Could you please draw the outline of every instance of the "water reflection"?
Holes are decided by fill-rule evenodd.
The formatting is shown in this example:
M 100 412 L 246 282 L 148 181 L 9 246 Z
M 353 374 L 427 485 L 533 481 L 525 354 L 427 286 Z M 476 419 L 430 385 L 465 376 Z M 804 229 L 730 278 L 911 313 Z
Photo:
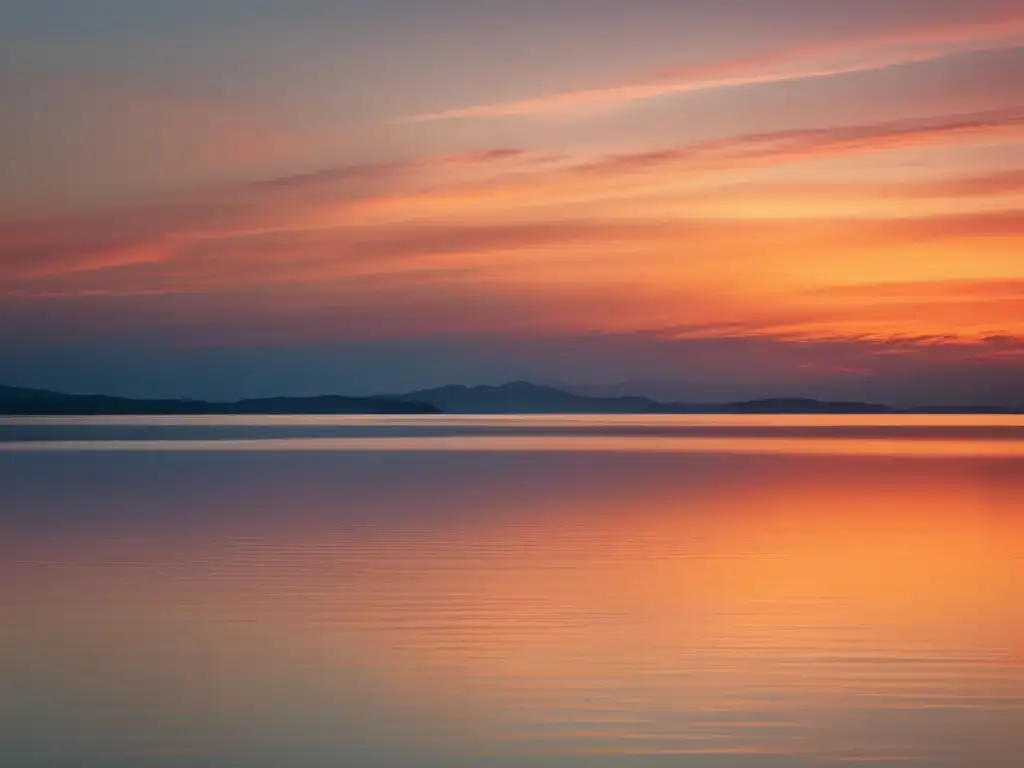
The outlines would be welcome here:
M 699 766 L 813 766 L 840 763 L 1015 767 L 1024 751 L 1024 514 L 1024 477 L 1019 460 L 670 453 L 175 453 L 9 453 L 0 464 L 5 536 L 0 553 L 0 606 L 11 619 L 2 630 L 0 763 L 19 765 L 331 765 L 632 765 L 638 759 Z

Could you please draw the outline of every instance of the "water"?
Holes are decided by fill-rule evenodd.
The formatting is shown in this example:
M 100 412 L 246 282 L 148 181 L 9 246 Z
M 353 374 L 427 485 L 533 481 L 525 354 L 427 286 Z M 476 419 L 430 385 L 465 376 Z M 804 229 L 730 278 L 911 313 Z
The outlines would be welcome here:
M 239 418 L 0 420 L 0 765 L 16 768 L 423 766 L 761 766 L 793 768 L 840 765 L 1016 768 L 1024 761 L 1024 419 L 1014 417 L 841 417 Z

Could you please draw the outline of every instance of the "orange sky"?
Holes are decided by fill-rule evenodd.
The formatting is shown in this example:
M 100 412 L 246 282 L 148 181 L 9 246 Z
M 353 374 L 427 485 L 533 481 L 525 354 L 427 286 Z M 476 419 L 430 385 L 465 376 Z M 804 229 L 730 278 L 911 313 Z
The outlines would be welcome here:
M 438 4 L 438 17 L 409 40 L 390 1 L 379 12 L 323 19 L 300 3 L 290 18 L 231 5 L 241 25 L 181 42 L 112 0 L 103 0 L 113 28 L 81 31 L 76 47 L 43 52 L 42 44 L 71 34 L 62 24 L 15 11 L 11 28 L 20 32 L 8 102 L 16 105 L 16 128 L 0 145 L 16 173 L 0 190 L 7 214 L 0 219 L 0 342 L 36 379 L 43 374 L 29 359 L 61 354 L 53 339 L 75 347 L 143 344 L 150 350 L 216 345 L 233 348 L 390 343 L 517 343 L 537 339 L 641 338 L 646 345 L 700 339 L 727 344 L 766 343 L 776 381 L 812 368 L 886 372 L 878 351 L 921 356 L 920 375 L 938 364 L 1020 374 L 1024 347 L 1024 108 L 1016 86 L 1024 75 L 1024 16 L 1013 2 L 907 3 L 895 10 L 873 3 L 766 0 L 754 19 L 739 1 L 695 5 L 671 18 L 679 28 L 643 43 L 662 13 L 642 2 L 604 57 L 557 36 L 569 9 L 528 7 L 518 22 L 455 2 Z M 737 379 L 745 364 L 739 352 L 723 367 L 687 354 L 687 365 L 633 364 L 609 351 L 604 365 L 588 364 L 587 378 L 608 381 L 648 375 Z M 340 93 L 366 96 L 349 103 L 303 67 L 361 30 L 394 55 L 387 63 L 359 45 L 365 70 L 335 73 Z M 533 43 L 538 61 L 514 63 L 471 42 L 490 23 Z M 508 378 L 519 372 L 482 363 L 471 344 L 436 377 Z M 103 53 L 110 39 L 153 42 L 168 58 L 139 52 Z M 218 46 L 226 58 L 206 81 L 192 68 Z M 584 22 L 597 42 L 611 17 L 606 3 Z M 519 367 L 564 377 L 524 351 Z M 382 384 L 402 352 L 359 385 Z M 205 22 L 197 9 L 174 22 L 186 31 Z M 282 46 L 276 57 L 258 47 L 270 37 Z M 432 62 L 430 77 L 415 71 L 417 57 Z

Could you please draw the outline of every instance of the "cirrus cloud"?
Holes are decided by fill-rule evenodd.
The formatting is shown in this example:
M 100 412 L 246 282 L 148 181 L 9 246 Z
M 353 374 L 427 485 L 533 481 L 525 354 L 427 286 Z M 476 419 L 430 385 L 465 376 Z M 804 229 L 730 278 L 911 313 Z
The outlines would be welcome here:
M 826 43 L 796 44 L 764 54 L 731 58 L 640 76 L 619 83 L 519 100 L 457 108 L 409 117 L 413 122 L 477 118 L 517 117 L 565 112 L 593 106 L 620 104 L 697 91 L 740 86 L 770 84 L 864 72 L 915 63 L 932 61 L 967 52 L 1024 46 L 1024 15 L 1017 8 L 987 19 L 946 25 L 925 23 L 921 25 Z

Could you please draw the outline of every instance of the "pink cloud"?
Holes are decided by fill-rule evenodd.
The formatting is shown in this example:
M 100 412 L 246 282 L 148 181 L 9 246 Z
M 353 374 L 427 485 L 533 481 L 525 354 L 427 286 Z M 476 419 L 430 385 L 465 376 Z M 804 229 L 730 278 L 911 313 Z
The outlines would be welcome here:
M 430 185 L 401 187 L 394 194 L 368 198 L 357 205 L 365 215 L 381 219 L 390 217 L 479 215 L 493 212 L 629 198 L 643 191 L 670 184 L 679 196 L 681 188 L 700 189 L 717 180 L 763 168 L 926 147 L 950 147 L 1024 142 L 1024 105 L 962 114 L 945 114 L 925 118 L 734 135 L 693 144 L 648 151 L 592 157 L 565 157 L 550 165 L 515 167 L 516 173 L 499 174 L 489 178 L 445 180 Z M 902 184 L 869 191 L 918 197 L 1010 194 L 1018 190 L 1021 173 L 1010 171 L 1001 174 L 955 179 L 936 186 Z
M 710 162 L 751 165 L 822 159 L 897 149 L 942 145 L 1024 140 L 1024 105 L 963 114 L 943 115 L 924 118 L 746 134 L 718 139 L 683 147 L 644 153 L 626 154 L 593 164 L 592 171 L 608 171 L 645 170 L 671 164 Z
M 531 291 L 565 296 L 570 285 L 611 286 L 631 296 L 630 309 L 604 319 L 622 328 L 695 319 L 678 307 L 683 287 L 699 280 L 706 290 L 727 282 L 750 302 L 729 311 L 752 312 L 778 279 L 787 285 L 810 273 L 819 283 L 831 277 L 819 268 L 823 251 L 836 260 L 864 257 L 867 278 L 884 278 L 891 255 L 872 256 L 880 248 L 957 239 L 1024 235 L 1024 214 L 1018 209 L 911 217 L 860 218 L 854 228 L 842 220 L 703 218 L 681 206 L 673 217 L 624 216 L 587 206 L 570 211 L 556 206 L 577 195 L 630 197 L 629 181 L 677 181 L 691 171 L 697 175 L 893 148 L 1024 134 L 1024 109 L 1012 109 L 928 119 L 743 135 L 650 153 L 589 157 L 537 170 L 531 154 L 505 148 L 461 157 L 425 157 L 402 163 L 348 166 L 208 190 L 176 200 L 90 214 L 0 226 L 0 283 L 6 296 L 95 296 L 250 292 L 306 286 L 319 290 L 317 301 L 377 297 L 412 280 L 425 293 L 445 288 L 459 296 L 485 285 L 499 285 L 515 296 Z M 1007 188 L 1015 177 L 964 182 L 965 189 Z M 579 305 L 579 324 L 599 323 L 600 311 Z M 422 208 L 440 201 L 451 208 L 439 216 Z M 493 216 L 474 213 L 481 200 L 492 206 Z M 961 252 L 949 270 L 973 260 Z M 707 321 L 722 322 L 709 306 Z
M 969 280 L 957 279 L 904 282 L 874 283 L 834 286 L 819 289 L 814 293 L 832 299 L 842 299 L 882 301 L 893 300 L 933 300 L 937 301 L 1018 298 L 1024 300 L 1024 278 L 994 278 Z
M 856 73 L 939 59 L 964 52 L 1024 46 L 1024 14 L 1015 8 L 999 16 L 968 23 L 941 25 L 929 24 L 831 43 L 796 45 L 765 54 L 744 56 L 637 77 L 621 83 L 580 90 L 557 93 L 536 98 L 452 109 L 413 117 L 413 121 L 521 116 L 567 111 L 584 107 L 645 100 L 672 94 L 727 87 L 772 83 Z

